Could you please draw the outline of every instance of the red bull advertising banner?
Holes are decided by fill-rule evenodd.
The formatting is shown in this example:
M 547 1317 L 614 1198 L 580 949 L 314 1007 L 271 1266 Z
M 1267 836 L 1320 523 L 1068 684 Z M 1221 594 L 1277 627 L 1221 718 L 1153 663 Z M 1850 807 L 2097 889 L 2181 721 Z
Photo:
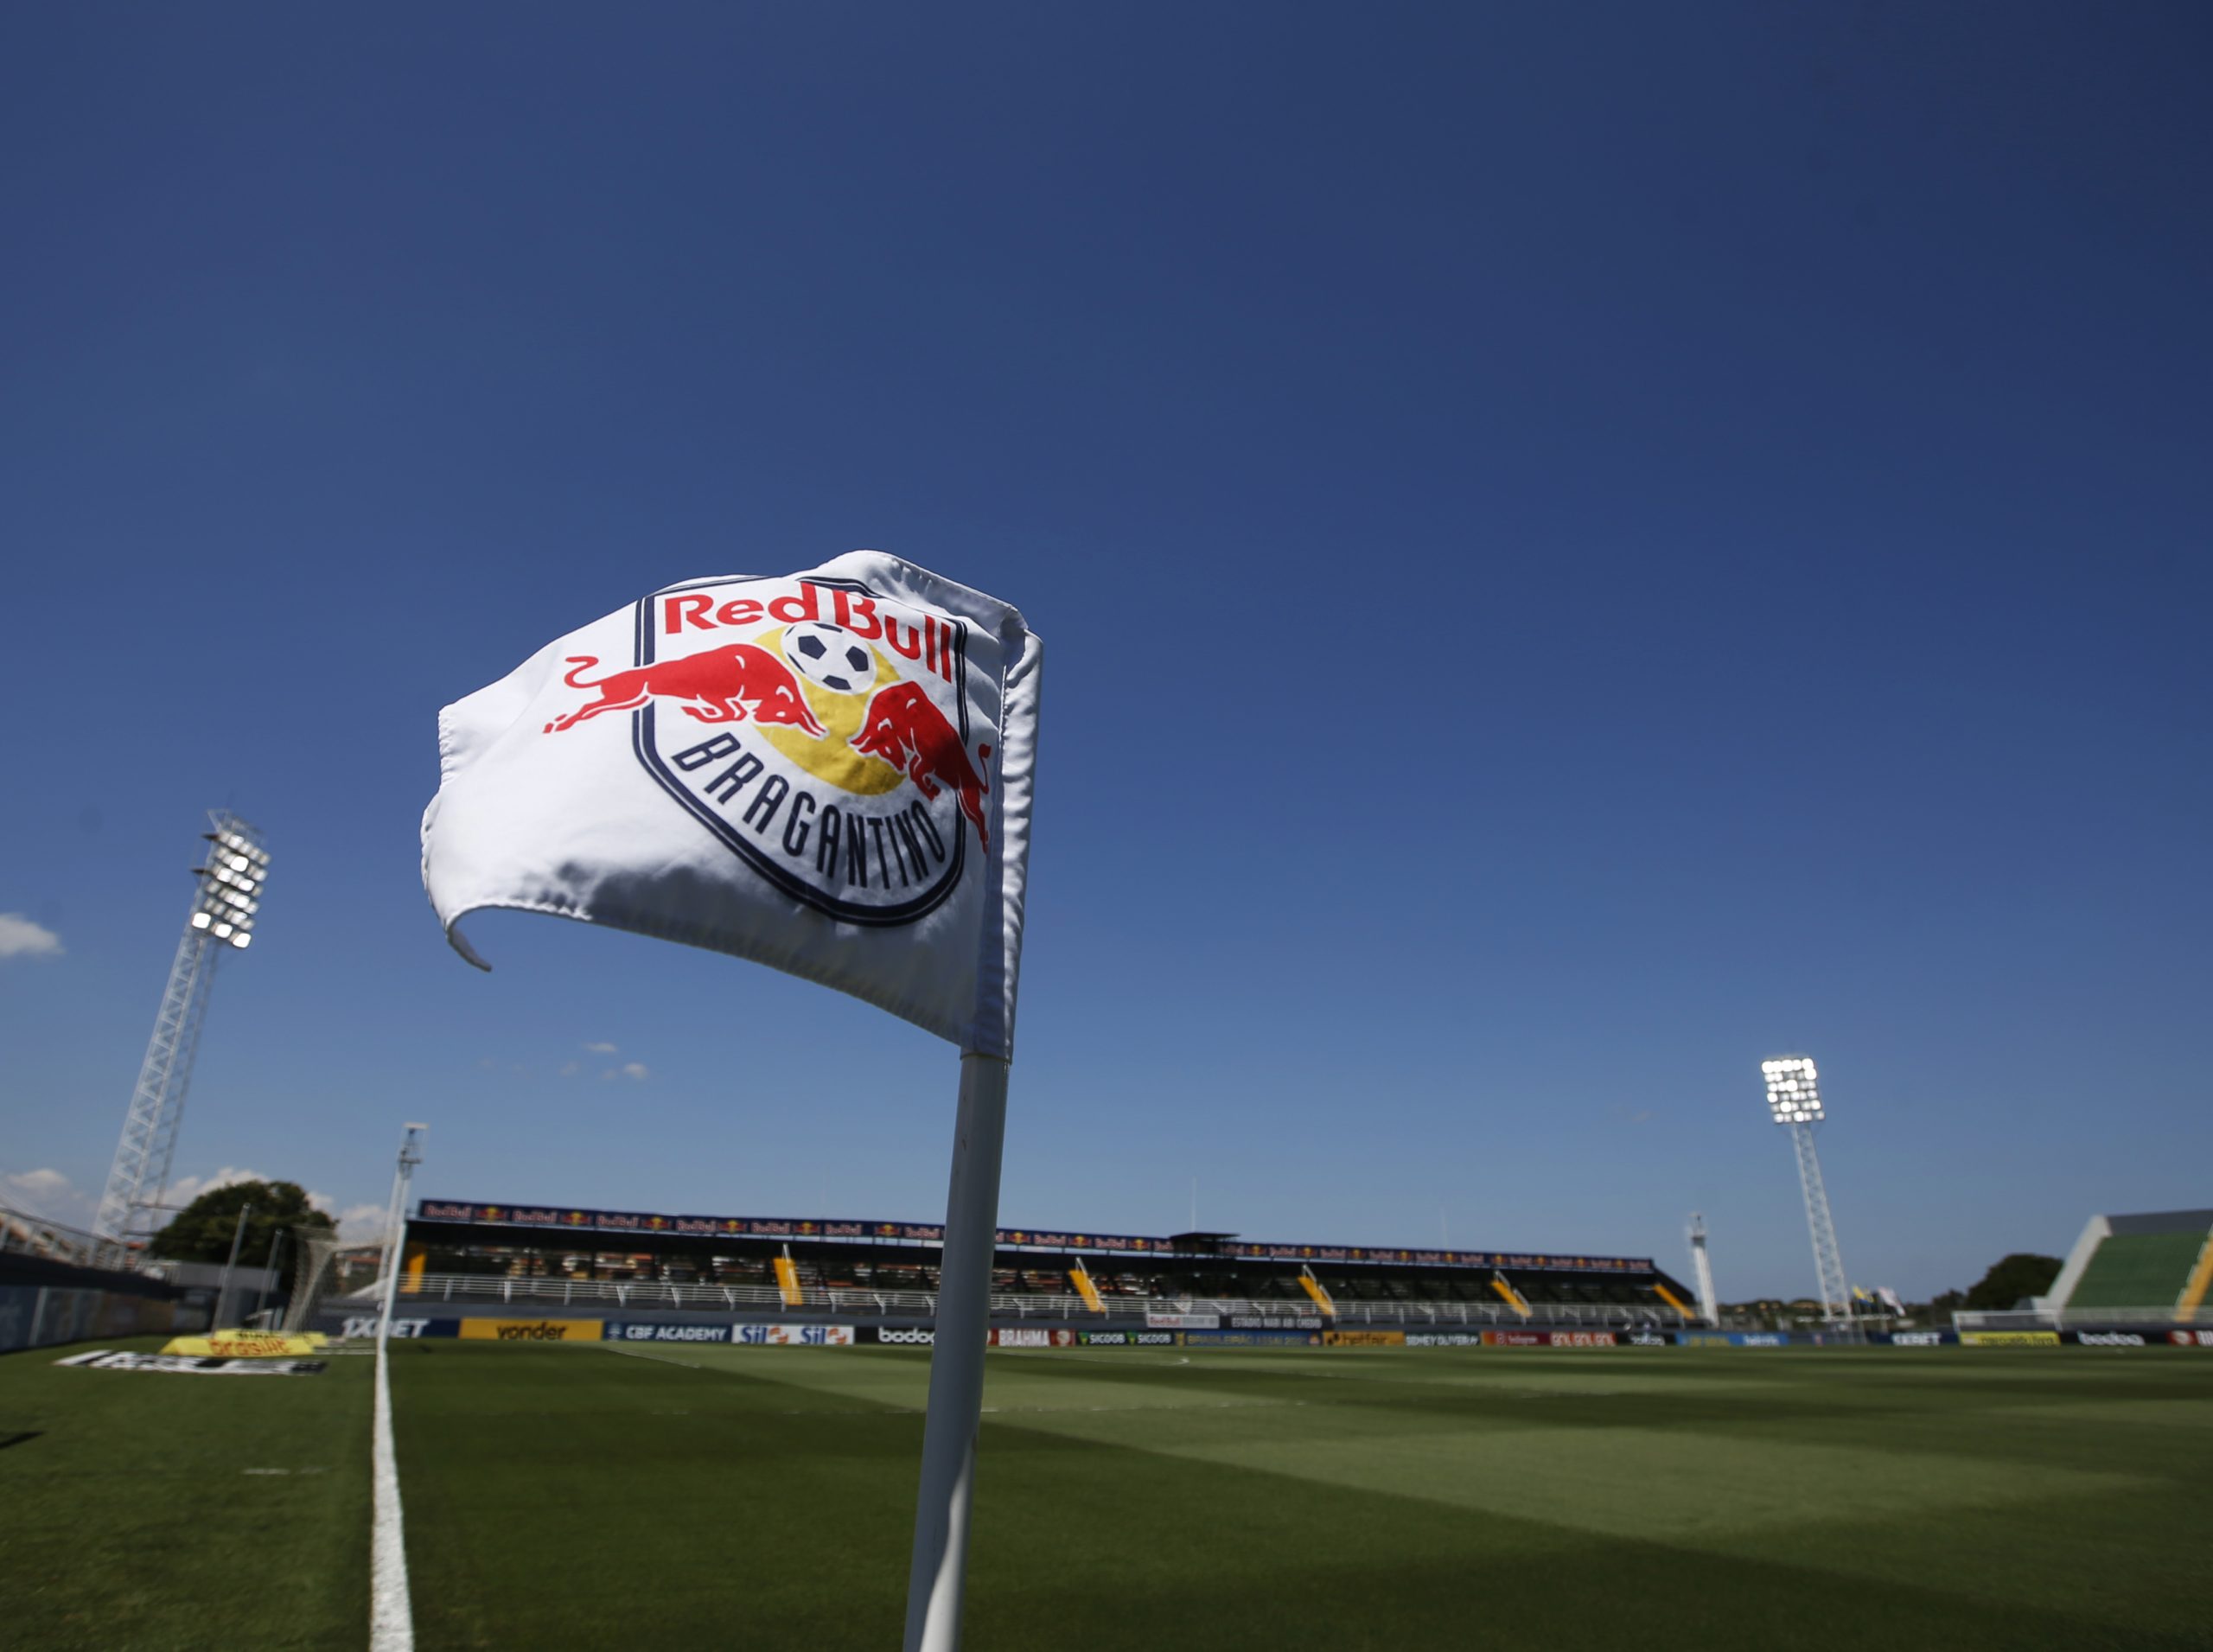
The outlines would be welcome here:
M 1415 1267 L 1439 1266 L 1535 1271 L 1563 1271 L 1649 1275 L 1656 1271 L 1650 1259 L 1553 1255 L 1430 1249 L 1319 1246 L 1277 1243 L 1228 1243 L 1220 1247 L 1222 1254 L 1243 1259 L 1304 1262 L 1344 1262 Z
M 941 1245 L 943 1225 L 873 1220 L 696 1215 L 613 1211 L 539 1205 L 425 1199 L 417 1208 L 418 1221 L 561 1229 L 579 1234 L 666 1234 L 698 1238 L 794 1239 L 850 1243 Z M 998 1228 L 996 1234 L 999 1247 L 1046 1252 L 1145 1255 L 1168 1259 L 1179 1253 L 1167 1237 Z M 1507 1253 L 1284 1246 L 1225 1247 L 1244 1255 L 1268 1252 L 1267 1260 L 1336 1259 L 1358 1265 L 1426 1266 L 1506 1266 Z M 1531 1271 L 1654 1272 L 1649 1260 L 1576 1258 L 1515 1253 L 1510 1265 Z
M 423 820 L 424 881 L 455 948 L 482 965 L 456 926 L 472 910 L 503 907 L 551 913 L 738 954 L 847 992 L 980 1054 L 1009 1056 L 1026 868 L 1040 647 L 1015 609 L 893 557 L 858 551 L 791 576 L 706 577 L 663 588 L 550 644 L 501 681 L 446 708 L 440 718 L 441 787 Z

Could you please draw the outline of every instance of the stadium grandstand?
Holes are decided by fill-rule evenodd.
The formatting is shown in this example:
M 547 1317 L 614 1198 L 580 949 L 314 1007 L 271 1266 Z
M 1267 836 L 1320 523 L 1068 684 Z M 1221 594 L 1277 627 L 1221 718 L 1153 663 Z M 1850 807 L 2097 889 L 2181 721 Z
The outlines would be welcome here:
M 1697 1323 L 1690 1292 L 1648 1259 L 1247 1242 L 1224 1232 L 1150 1237 L 1002 1228 L 994 1266 L 994 1319 L 1138 1322 L 1181 1316 L 1233 1324 L 1674 1328 Z M 692 1216 L 425 1199 L 407 1229 L 400 1292 L 411 1310 L 438 1304 L 442 1311 L 752 1317 L 825 1315 L 915 1323 L 935 1316 L 941 1225 L 875 1221 Z
M 2049 1292 L 2006 1312 L 1961 1314 L 1958 1322 L 1964 1329 L 1997 1329 L 2031 1325 L 2061 1330 L 2093 1330 L 2106 1326 L 2159 1329 L 2199 1324 L 2213 1280 L 2213 1209 L 2124 1215 L 2097 1215 L 2090 1217 Z

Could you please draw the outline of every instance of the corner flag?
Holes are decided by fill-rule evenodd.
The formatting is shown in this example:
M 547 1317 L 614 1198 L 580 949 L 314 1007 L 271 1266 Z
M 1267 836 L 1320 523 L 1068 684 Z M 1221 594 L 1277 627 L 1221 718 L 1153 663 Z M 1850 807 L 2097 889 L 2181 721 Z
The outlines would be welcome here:
M 858 996 L 978 1054 L 1011 1056 L 1036 738 L 1040 647 L 1015 609 L 892 558 L 858 551 L 791 577 L 706 578 L 666 588 L 551 643 L 505 678 L 447 708 L 440 718 L 441 786 L 422 823 L 424 883 L 456 950 L 486 967 L 456 926 L 469 911 L 498 906 L 549 913 L 744 956 Z
M 951 1652 L 958 1646 L 1025 894 L 1042 648 L 1014 608 L 887 555 L 857 551 L 790 577 L 706 578 L 665 588 L 551 643 L 503 679 L 445 709 L 440 718 L 441 785 L 422 822 L 424 884 L 456 950 L 486 968 L 457 926 L 470 911 L 501 907 L 549 913 L 743 956 L 851 993 L 955 1043 L 963 1056 L 906 1623 L 908 1652 Z

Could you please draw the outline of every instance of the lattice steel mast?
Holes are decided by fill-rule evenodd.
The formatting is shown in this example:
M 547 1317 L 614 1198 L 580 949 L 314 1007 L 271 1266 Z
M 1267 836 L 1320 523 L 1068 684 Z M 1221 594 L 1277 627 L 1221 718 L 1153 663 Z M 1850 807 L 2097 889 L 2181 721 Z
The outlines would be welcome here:
M 1789 1128 L 1794 1142 L 1813 1249 L 1827 1320 L 1849 1321 L 1852 1300 L 1814 1144 L 1814 1132 L 1825 1117 L 1814 1064 L 1808 1057 L 1776 1058 L 1762 1063 L 1773 1121 Z
M 182 1115 L 219 956 L 226 950 L 246 948 L 251 941 L 270 858 L 258 830 L 233 814 L 211 812 L 207 859 L 194 873 L 201 881 L 176 951 L 94 1224 L 95 1233 L 119 1247 L 165 1193 Z

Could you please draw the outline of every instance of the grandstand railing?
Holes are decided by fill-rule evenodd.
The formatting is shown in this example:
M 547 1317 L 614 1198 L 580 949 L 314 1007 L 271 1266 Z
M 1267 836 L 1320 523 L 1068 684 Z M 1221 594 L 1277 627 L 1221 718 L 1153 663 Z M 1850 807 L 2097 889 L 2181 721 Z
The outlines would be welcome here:
M 124 1269 L 131 1260 L 126 1248 L 118 1241 L 12 1207 L 0 1205 L 0 1251 L 33 1255 L 80 1266 Z
M 2110 1328 L 2180 1326 L 2200 1323 L 2191 1311 L 2180 1311 L 2172 1303 L 2158 1307 L 2047 1310 L 1964 1311 L 1955 1315 L 1955 1328 L 1963 1331 L 2021 1330 L 2089 1330 Z M 2213 1324 L 2213 1312 L 2203 1316 L 2203 1323 Z
M 428 1274 L 402 1287 L 401 1301 L 411 1307 L 430 1301 L 510 1303 L 703 1311 L 793 1311 L 777 1286 L 577 1279 L 462 1274 Z M 1533 1304 L 1528 1321 L 1502 1304 L 1348 1301 L 1339 1298 L 1334 1324 L 1425 1328 L 1434 1326 L 1513 1327 L 1526 1324 L 1584 1326 L 1670 1327 L 1683 1322 L 1670 1311 L 1629 1304 Z M 1094 1323 L 1140 1322 L 1153 1312 L 1292 1319 L 1298 1310 L 1280 1301 L 1223 1298 L 1105 1296 L 1103 1314 L 1075 1295 L 994 1294 L 991 1310 L 995 1315 Z M 937 1305 L 934 1293 L 806 1285 L 798 1311 L 934 1317 Z

